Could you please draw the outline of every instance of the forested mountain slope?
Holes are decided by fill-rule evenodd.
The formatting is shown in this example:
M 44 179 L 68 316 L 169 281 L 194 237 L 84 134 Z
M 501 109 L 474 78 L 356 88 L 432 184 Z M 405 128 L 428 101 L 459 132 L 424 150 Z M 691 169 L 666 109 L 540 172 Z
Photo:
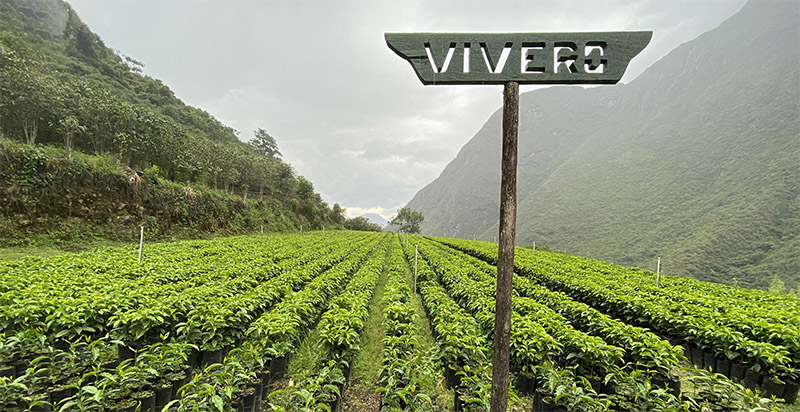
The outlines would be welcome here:
M 142 64 L 106 46 L 80 19 L 68 4 L 60 0 L 0 0 L 0 138 L 5 139 L 0 146 L 0 212 L 3 216 L 1 242 L 13 242 L 35 233 L 84 224 L 113 232 L 147 222 L 167 234 L 179 226 L 202 233 L 219 229 L 255 229 L 264 224 L 269 229 L 309 228 L 340 225 L 344 219 L 340 207 L 330 208 L 313 189 L 312 183 L 295 173 L 292 167 L 275 156 L 259 152 L 237 138 L 236 132 L 203 110 L 183 103 L 164 83 L 141 73 Z
M 720 26 L 675 49 L 629 84 L 598 88 L 556 87 L 522 94 L 520 104 L 518 245 L 534 242 L 617 263 L 653 268 L 657 256 L 663 256 L 666 271 L 714 281 L 764 287 L 776 273 L 791 287 L 800 281 L 800 154 L 800 5 L 796 2 L 751 2 Z M 439 176 L 407 204 L 425 214 L 424 233 L 490 240 L 496 235 L 499 203 L 500 115 L 498 110 Z

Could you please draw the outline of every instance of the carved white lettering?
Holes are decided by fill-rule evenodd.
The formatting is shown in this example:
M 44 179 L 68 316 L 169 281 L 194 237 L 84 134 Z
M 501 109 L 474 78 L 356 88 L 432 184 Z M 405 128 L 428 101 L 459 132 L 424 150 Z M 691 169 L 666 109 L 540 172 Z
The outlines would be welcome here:
M 523 43 L 521 49 L 521 65 L 520 69 L 521 73 L 545 73 L 547 69 L 545 65 L 547 60 L 544 56 L 545 43 Z
M 485 43 L 481 43 L 480 45 L 484 59 L 487 69 L 491 73 L 498 74 L 503 72 L 506 63 L 513 47 L 513 43 L 506 43 L 499 56 L 496 63 L 491 59 L 490 51 Z
M 430 44 L 426 42 L 425 47 L 428 58 L 434 73 L 443 73 L 447 71 L 455 51 L 456 47 L 456 43 L 451 43 L 444 60 L 442 65 L 440 66 L 436 64 L 431 48 Z
M 554 61 L 555 73 L 560 73 L 564 67 L 569 73 L 579 73 L 579 67 L 576 63 L 578 59 L 577 50 L 578 52 L 578 47 L 574 43 L 568 42 L 556 42 L 554 45 Z
M 471 44 L 469 43 L 465 43 L 464 45 L 463 62 L 463 73 L 469 73 L 470 71 L 470 58 Z
M 605 42 L 587 42 L 584 51 L 585 73 L 595 73 L 600 74 L 604 73 L 607 64 L 606 49 L 607 46 Z
M 482 55 L 487 72 L 493 74 L 502 74 L 512 53 L 519 53 L 520 74 L 586 73 L 601 74 L 607 70 L 607 43 L 598 41 L 590 41 L 580 44 L 569 42 L 507 42 L 502 49 L 490 50 L 486 43 L 481 42 L 477 45 Z M 461 69 L 463 73 L 469 73 L 474 69 L 479 71 L 483 69 L 471 67 L 472 42 L 457 43 L 452 42 L 447 49 L 434 50 L 429 43 L 425 43 L 425 50 L 433 72 L 439 74 L 447 72 L 453 62 L 457 50 L 464 52 L 460 53 L 462 60 Z

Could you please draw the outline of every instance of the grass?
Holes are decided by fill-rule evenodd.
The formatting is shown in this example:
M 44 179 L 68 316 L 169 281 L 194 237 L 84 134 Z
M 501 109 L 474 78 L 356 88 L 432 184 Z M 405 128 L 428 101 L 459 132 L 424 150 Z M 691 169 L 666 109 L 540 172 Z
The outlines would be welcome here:
M 375 393 L 383 360 L 383 339 L 385 330 L 382 300 L 388 273 L 385 269 L 382 273 L 370 304 L 370 313 L 361 337 L 361 350 L 357 353 L 354 363 L 351 378 L 344 392 L 343 412 L 373 412 L 379 410 L 380 398 Z M 438 360 L 438 348 L 431 333 L 429 321 L 422 307 L 419 295 L 412 293 L 411 302 L 418 316 L 414 326 L 418 332 L 419 342 L 418 348 L 424 359 L 431 360 L 425 365 L 427 370 L 421 374 L 420 391 L 430 395 L 436 407 L 436 411 L 452 411 L 454 396 L 453 391 L 445 388 L 443 367 Z M 412 272 L 406 268 L 409 284 L 413 284 Z
M 795 404 L 791 405 L 779 404 L 777 409 L 781 412 L 800 412 L 800 402 L 795 402 Z
M 132 246 L 134 243 L 97 238 L 91 240 L 64 242 L 57 242 L 53 241 L 45 242 L 33 242 L 32 245 L 0 247 L 0 260 L 6 260 L 10 261 L 23 259 L 27 257 L 39 257 L 46 258 L 64 254 L 91 251 L 103 247 L 109 247 Z
M 41 257 L 45 258 L 67 253 L 70 253 L 54 246 L 40 246 L 38 247 L 16 247 L 0 248 L 0 260 L 8 260 L 6 261 L 19 260 L 28 257 Z
M 287 376 L 294 379 L 304 372 L 321 369 L 320 360 L 321 349 L 322 345 L 319 333 L 316 329 L 312 329 L 302 342 L 299 348 L 293 355 L 287 367 Z
M 383 337 L 385 329 L 383 322 L 383 308 L 381 302 L 387 279 L 388 272 L 384 266 L 373 294 L 369 309 L 369 314 L 360 338 L 360 348 L 354 360 L 350 379 L 343 393 L 343 412 L 357 412 L 378 411 L 379 397 L 375 392 L 383 359 Z
M 369 314 L 362 333 L 360 343 L 360 349 L 357 354 L 353 365 L 351 378 L 354 386 L 360 386 L 374 388 L 379 378 L 379 372 L 383 358 L 383 337 L 385 328 L 383 322 L 383 308 L 381 302 L 386 283 L 388 272 L 384 269 L 379 279 L 370 304 L 369 310 Z
M 423 373 L 420 385 L 423 392 L 429 394 L 432 400 L 439 411 L 448 411 L 452 410 L 454 403 L 454 391 L 446 387 L 444 376 L 444 368 L 438 357 L 438 347 L 432 335 L 430 323 L 428 318 L 423 308 L 420 296 L 415 290 L 411 297 L 411 302 L 418 317 L 415 322 L 415 326 L 419 336 L 420 350 L 427 354 L 425 357 L 431 359 L 429 373 Z M 414 284 L 413 273 L 406 267 L 408 282 L 412 285 Z

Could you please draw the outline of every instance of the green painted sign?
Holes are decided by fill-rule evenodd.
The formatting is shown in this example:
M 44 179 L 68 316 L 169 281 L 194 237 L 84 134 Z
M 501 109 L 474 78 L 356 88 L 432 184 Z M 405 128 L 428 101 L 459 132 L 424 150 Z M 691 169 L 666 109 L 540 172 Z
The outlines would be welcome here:
M 394 52 L 409 61 L 423 84 L 503 84 L 509 82 L 524 84 L 616 84 L 624 73 L 631 59 L 643 50 L 651 40 L 652 30 L 629 32 L 540 33 L 386 33 L 385 38 L 388 45 Z

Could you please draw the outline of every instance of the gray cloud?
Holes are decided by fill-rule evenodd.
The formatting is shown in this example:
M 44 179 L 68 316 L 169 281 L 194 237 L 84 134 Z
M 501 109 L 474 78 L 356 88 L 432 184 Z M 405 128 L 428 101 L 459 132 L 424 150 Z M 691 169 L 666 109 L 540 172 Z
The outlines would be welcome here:
M 309 178 L 327 202 L 343 204 L 352 213 L 371 211 L 389 215 L 435 177 L 501 104 L 501 88 L 488 86 L 423 87 L 407 64 L 387 48 L 382 37 L 384 32 L 437 31 L 529 32 L 553 31 L 654 30 L 653 42 L 633 61 L 622 81 L 627 83 L 675 47 L 718 25 L 741 8 L 745 0 L 536 1 L 476 1 L 448 2 L 347 1 L 341 2 L 313 1 L 74 0 L 70 2 L 82 18 L 111 47 L 146 63 L 145 73 L 163 80 L 187 103 L 201 107 L 241 132 L 240 138 L 247 141 L 255 128 L 263 127 L 275 136 L 286 159 L 303 175 Z

